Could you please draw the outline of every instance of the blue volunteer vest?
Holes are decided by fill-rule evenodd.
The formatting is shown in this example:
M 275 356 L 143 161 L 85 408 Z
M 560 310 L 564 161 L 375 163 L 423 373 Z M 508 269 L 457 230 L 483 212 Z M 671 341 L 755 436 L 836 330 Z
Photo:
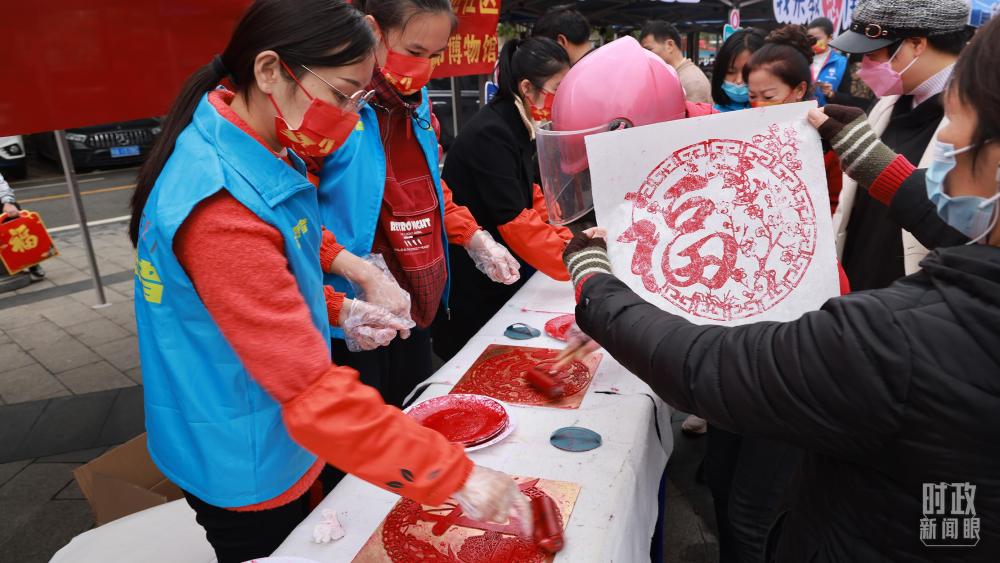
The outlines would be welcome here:
M 849 61 L 846 57 L 838 52 L 830 50 L 830 55 L 827 60 L 816 79 L 817 82 L 824 82 L 829 83 L 835 92 L 838 90 L 846 74 Z M 815 97 L 820 107 L 825 106 L 828 102 L 821 89 L 817 86 L 814 91 Z
M 173 252 L 174 236 L 197 203 L 224 189 L 264 221 L 281 231 L 290 269 L 311 312 L 313 325 L 328 339 L 328 325 L 319 258 L 321 228 L 316 191 L 306 178 L 302 161 L 293 156 L 299 170 L 294 170 L 218 113 L 204 96 L 189 125 L 181 134 L 144 207 L 137 252 L 135 305 L 144 382 L 145 412 L 149 451 L 156 465 L 178 486 L 211 504 L 223 507 L 243 506 L 269 500 L 285 492 L 302 477 L 317 458 L 292 441 L 282 421 L 279 405 L 254 381 L 219 330 Z
M 319 197 L 320 211 L 324 226 L 334 234 L 338 242 L 354 255 L 363 256 L 370 254 L 378 226 L 386 179 L 385 154 L 376 113 L 372 107 L 367 106 L 361 110 L 361 120 L 344 146 L 326 158 L 320 174 Z M 442 224 L 444 221 L 444 198 L 440 177 L 437 136 L 430 124 L 431 120 L 429 98 L 425 87 L 422 91 L 422 102 L 412 118 L 414 135 L 421 147 L 435 186 Z M 354 292 L 346 279 L 327 273 L 324 278 L 325 283 L 353 298 Z M 343 330 L 330 326 L 331 337 L 344 339 Z M 442 229 L 446 264 L 449 264 L 447 233 Z M 449 278 L 444 291 L 442 301 L 446 306 L 450 290 L 450 265 Z

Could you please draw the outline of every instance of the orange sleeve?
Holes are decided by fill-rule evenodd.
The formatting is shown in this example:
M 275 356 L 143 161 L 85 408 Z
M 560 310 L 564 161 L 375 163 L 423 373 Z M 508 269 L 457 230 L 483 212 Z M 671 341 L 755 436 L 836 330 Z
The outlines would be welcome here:
M 570 278 L 562 258 L 563 251 L 572 235 L 567 238 L 568 229 L 551 225 L 545 222 L 534 209 L 526 209 L 512 221 L 498 227 L 498 231 L 509 248 L 519 257 L 537 270 L 558 281 L 568 281 Z
M 466 207 L 455 204 L 453 200 L 453 193 L 442 178 L 441 185 L 445 201 L 445 229 L 450 243 L 455 245 L 464 246 L 467 242 L 481 227 L 471 213 Z
M 421 426 L 395 408 L 385 405 L 377 391 L 359 381 L 357 372 L 332 366 L 329 371 L 304 392 L 282 406 L 283 417 L 291 437 L 337 467 L 382 488 L 427 505 L 440 505 L 464 484 L 473 466 L 460 446 L 448 442 L 439 433 Z
M 533 184 L 532 188 L 533 194 L 533 200 L 532 207 L 544 222 L 548 222 L 550 218 L 549 217 L 547 208 L 541 187 L 537 184 Z M 571 234 L 570 238 L 572 238 Z
M 462 449 L 432 430 L 424 428 L 397 409 L 384 403 L 377 391 L 361 383 L 355 370 L 331 364 L 327 343 L 312 323 L 310 311 L 288 266 L 281 233 L 255 215 L 224 190 L 198 205 L 175 236 L 175 251 L 210 315 L 253 379 L 280 403 L 288 432 L 299 444 L 334 466 L 386 489 L 425 504 L 439 504 L 462 486 L 473 465 Z

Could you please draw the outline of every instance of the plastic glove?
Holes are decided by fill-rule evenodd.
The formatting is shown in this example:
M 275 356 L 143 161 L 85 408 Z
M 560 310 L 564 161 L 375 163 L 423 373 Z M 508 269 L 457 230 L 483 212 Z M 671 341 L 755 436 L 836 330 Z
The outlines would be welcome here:
M 483 230 L 479 230 L 466 243 L 465 248 L 479 270 L 488 276 L 492 281 L 509 285 L 517 282 L 520 278 L 518 262 L 505 247 L 497 243 L 489 233 Z
M 350 280 L 357 299 L 382 307 L 398 317 L 407 321 L 411 321 L 411 299 L 409 294 L 403 290 L 389 270 L 382 254 L 371 254 L 360 259 L 364 264 L 365 271 L 352 274 L 347 272 L 345 276 Z M 406 339 L 409 335 L 409 330 L 399 332 L 402 339 Z
M 336 511 L 325 509 L 322 512 L 322 519 L 320 523 L 314 526 L 313 533 L 313 541 L 316 543 L 328 543 L 341 539 L 345 536 L 345 532 L 338 519 Z
M 473 520 L 488 521 L 502 524 L 507 522 L 510 517 L 516 517 L 522 524 L 522 532 L 525 537 L 531 537 L 533 529 L 533 517 L 527 497 L 521 493 L 516 483 L 507 474 L 476 465 L 462 489 L 453 495 L 454 500 L 461 506 L 463 513 Z
M 357 299 L 345 300 L 344 305 L 341 311 L 340 325 L 345 334 L 345 341 L 348 349 L 353 352 L 372 350 L 389 344 L 397 334 L 408 333 L 416 324 L 409 318 L 402 318 L 381 307 Z

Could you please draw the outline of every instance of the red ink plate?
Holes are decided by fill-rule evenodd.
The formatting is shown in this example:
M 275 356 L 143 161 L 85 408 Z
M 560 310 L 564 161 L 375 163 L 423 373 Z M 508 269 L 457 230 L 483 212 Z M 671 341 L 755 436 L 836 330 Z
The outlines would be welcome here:
M 430 399 L 414 406 L 406 413 L 424 426 L 440 433 L 450 441 L 465 446 L 473 446 L 481 444 L 494 438 L 506 429 L 509 419 L 507 412 L 503 405 L 494 399 L 480 395 L 464 394 L 453 394 Z
M 566 341 L 568 331 L 575 321 L 575 315 L 571 314 L 567 314 L 556 317 L 547 321 L 544 328 L 547 335 L 561 341 Z

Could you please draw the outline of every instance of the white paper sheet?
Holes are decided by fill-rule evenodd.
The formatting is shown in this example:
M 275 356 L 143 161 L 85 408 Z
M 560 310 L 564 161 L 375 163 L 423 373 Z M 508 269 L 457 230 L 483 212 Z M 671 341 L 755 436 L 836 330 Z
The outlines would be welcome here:
M 608 230 L 608 244 L 614 272 L 641 296 L 663 309 L 702 324 L 736 325 L 765 320 L 789 321 L 818 308 L 829 298 L 840 294 L 821 138 L 805 118 L 814 101 L 681 120 L 586 137 L 597 222 Z

